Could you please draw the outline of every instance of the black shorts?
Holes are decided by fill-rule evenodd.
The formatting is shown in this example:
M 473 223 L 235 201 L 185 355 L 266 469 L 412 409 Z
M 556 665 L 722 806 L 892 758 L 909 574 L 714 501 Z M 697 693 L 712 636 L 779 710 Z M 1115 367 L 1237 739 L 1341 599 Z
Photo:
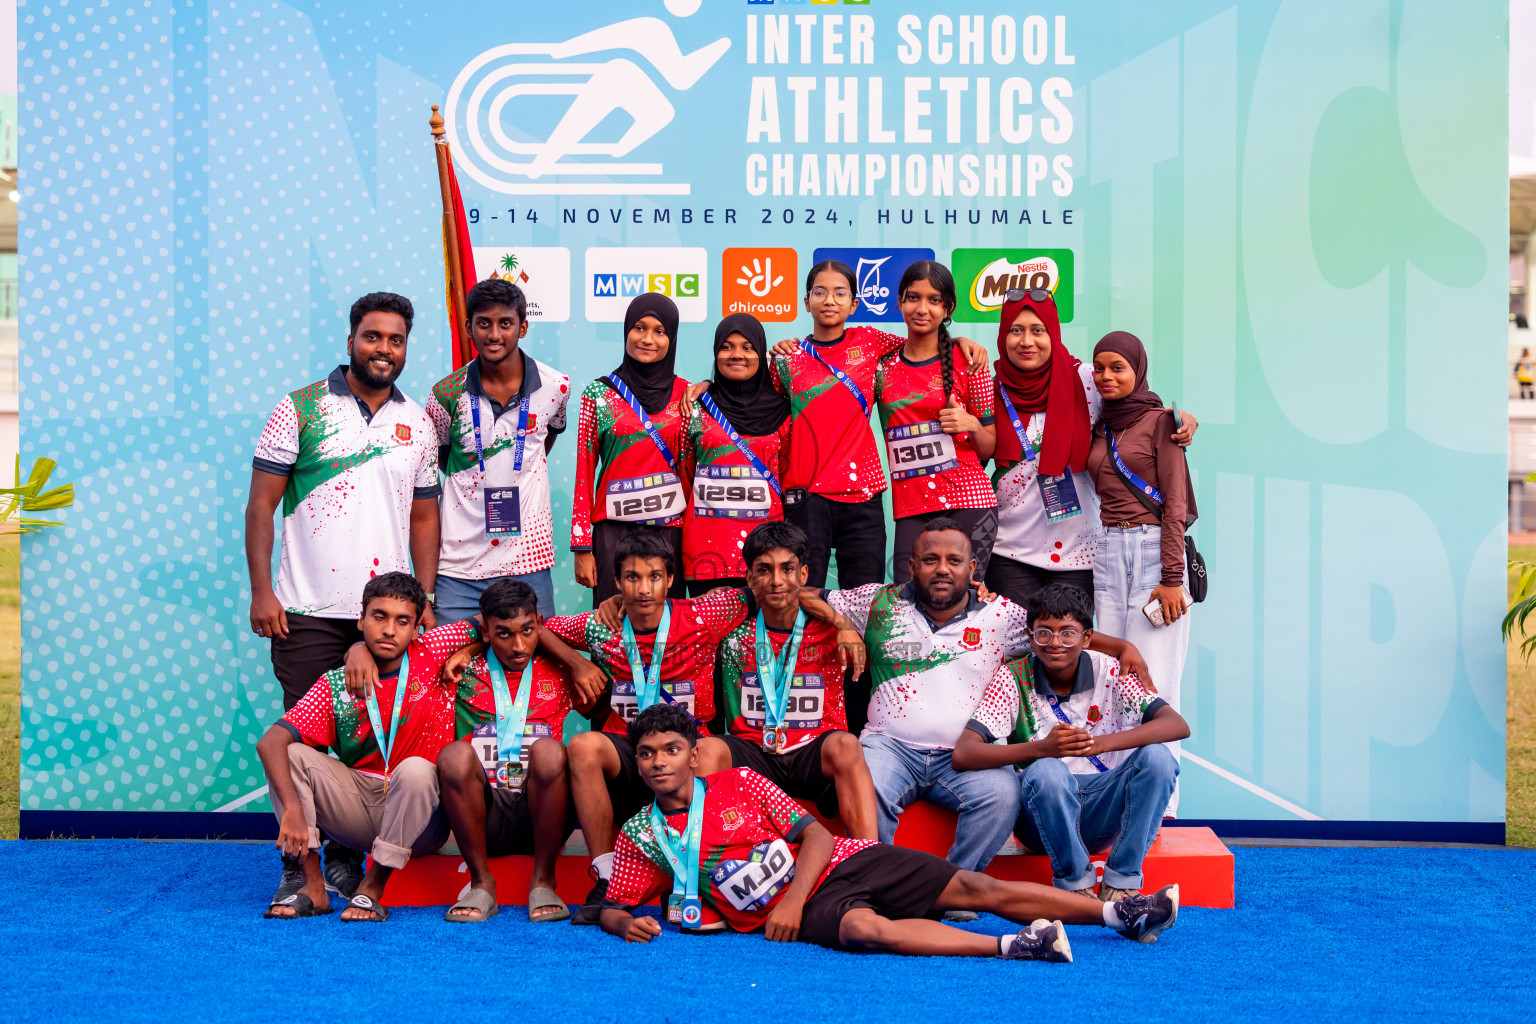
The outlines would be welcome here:
M 783 754 L 770 753 L 753 741 L 739 736 L 725 735 L 720 737 L 731 750 L 732 768 L 747 768 L 765 777 L 792 798 L 813 801 L 824 818 L 836 816 L 838 809 L 835 785 L 821 770 L 821 751 L 828 735 L 838 730 L 829 730 L 803 746 Z
M 530 855 L 534 853 L 534 829 L 528 801 L 522 792 L 503 787 L 491 787 L 487 784 L 486 802 L 487 810 L 485 826 L 486 844 L 486 856 L 491 857 L 511 855 Z
M 634 746 L 624 734 L 602 732 L 604 736 L 614 745 L 621 766 L 616 777 L 606 780 L 615 828 L 619 829 L 635 815 L 651 804 L 655 796 L 639 775 Z
M 938 917 L 932 906 L 960 868 L 930 853 L 881 843 L 860 851 L 838 865 L 804 905 L 799 940 L 833 949 L 845 949 L 840 939 L 840 925 L 844 916 L 854 909 L 867 908 L 890 920 Z

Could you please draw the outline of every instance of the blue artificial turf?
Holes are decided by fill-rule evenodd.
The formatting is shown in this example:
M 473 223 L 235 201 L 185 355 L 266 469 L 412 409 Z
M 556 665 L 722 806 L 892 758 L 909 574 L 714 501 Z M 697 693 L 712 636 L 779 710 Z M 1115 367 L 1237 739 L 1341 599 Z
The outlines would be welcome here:
M 0 931 L 0 1016 L 10 1020 L 196 1020 L 317 1022 L 591 1020 L 767 1023 L 800 1020 L 893 1024 L 899 1021 L 1281 1021 L 1302 1024 L 1321 1019 L 1527 1020 L 1531 1016 L 1533 934 L 1524 901 L 1536 851 L 1436 849 L 1236 849 L 1238 910 L 1183 909 L 1178 924 L 1155 945 L 1133 944 L 1102 928 L 1071 927 L 1075 965 L 854 955 L 732 934 L 685 938 L 670 930 L 649 946 L 629 946 L 592 928 L 528 924 L 523 910 L 506 908 L 485 926 L 447 925 L 440 909 L 396 909 L 387 924 L 340 924 L 338 915 L 297 921 L 267 921 L 259 917 L 276 883 L 277 860 L 270 846 L 61 841 L 0 843 L 0 875 L 10 880 Z M 974 929 L 1001 934 L 1006 922 L 983 916 Z

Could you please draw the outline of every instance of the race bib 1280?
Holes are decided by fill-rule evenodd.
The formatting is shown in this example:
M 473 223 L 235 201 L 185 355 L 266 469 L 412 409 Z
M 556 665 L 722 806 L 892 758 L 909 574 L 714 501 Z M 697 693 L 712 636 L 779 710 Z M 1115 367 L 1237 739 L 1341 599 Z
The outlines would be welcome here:
M 825 685 L 821 673 L 795 674 L 786 700 L 783 727 L 792 730 L 815 730 L 821 727 L 825 697 Z M 746 673 L 742 680 L 741 710 L 743 718 L 752 726 L 761 728 L 766 721 L 765 699 L 757 673 Z
M 637 698 L 633 681 L 615 679 L 613 682 L 610 703 L 611 709 L 627 723 L 633 721 L 642 709 L 638 707 Z M 694 684 L 692 680 L 679 680 L 675 681 L 662 681 L 661 688 L 671 694 L 674 702 L 690 714 L 694 714 L 695 706 Z

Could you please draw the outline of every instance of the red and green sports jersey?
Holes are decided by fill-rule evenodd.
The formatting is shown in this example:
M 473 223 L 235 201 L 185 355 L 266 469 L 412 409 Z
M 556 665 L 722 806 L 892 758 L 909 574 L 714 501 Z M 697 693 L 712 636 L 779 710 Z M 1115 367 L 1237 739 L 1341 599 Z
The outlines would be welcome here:
M 468 740 L 475 749 L 492 785 L 496 785 L 495 769 L 498 761 L 497 706 L 486 657 L 482 655 L 475 658 L 464 675 L 456 705 L 456 738 Z M 526 779 L 529 754 L 535 738 L 549 738 L 563 743 L 563 724 L 574 703 L 571 679 L 562 665 L 540 655 L 534 655 L 531 691 L 520 758 Z M 523 674 L 509 671 L 506 676 L 509 696 L 515 703 L 519 698 Z
M 684 578 L 692 580 L 743 578 L 747 574 L 742 549 L 746 535 L 763 522 L 783 520 L 782 496 L 757 472 L 720 424 L 696 403 L 685 440 L 685 476 L 691 480 L 691 493 L 683 528 Z M 758 458 L 783 483 L 793 418 L 787 418 L 776 433 L 753 437 L 740 435 Z
M 789 735 L 784 752 L 799 748 L 823 733 L 835 729 L 847 729 L 843 668 L 839 664 L 835 627 L 807 616 L 783 723 Z M 761 745 L 765 718 L 764 696 L 757 670 L 756 639 L 757 606 L 753 601 L 746 620 L 723 640 L 720 651 L 723 696 L 728 733 Z M 792 634 L 769 629 L 768 637 L 775 654 L 779 655 Z M 837 608 L 834 593 L 825 596 Z
M 912 364 L 900 351 L 880 361 L 876 376 L 875 389 L 890 469 L 894 518 L 903 518 L 951 509 L 996 507 L 996 494 L 979 461 L 969 432 L 950 436 L 942 431 L 938 418 L 946 400 L 939 357 Z M 955 401 L 985 425 L 993 424 L 993 381 L 989 368 L 970 373 L 967 360 L 957 346 L 950 346 Z
M 587 385 L 581 396 L 577 445 L 577 463 L 570 548 L 575 551 L 592 549 L 592 524 L 608 519 L 654 525 L 680 526 L 687 504 L 687 482 L 674 474 L 632 408 L 604 379 L 598 379 Z M 668 407 L 648 418 L 676 459 L 681 459 L 683 422 L 678 403 L 690 384 L 679 376 L 675 381 Z
M 460 695 L 467 691 L 463 681 L 457 693 L 439 680 L 441 666 L 454 651 L 478 638 L 471 620 L 441 626 L 414 639 L 408 648 L 409 678 L 390 760 L 391 768 L 415 755 L 434 762 L 441 749 L 455 738 L 455 706 Z M 279 721 L 299 741 L 315 747 L 330 747 L 341 762 L 364 774 L 386 777 L 386 767 L 371 725 L 365 700 L 353 700 L 346 692 L 344 667 L 327 672 Z M 389 731 L 399 673 L 379 678 L 374 690 L 383 729 Z
M 746 590 L 733 590 L 700 598 L 670 600 L 670 621 L 661 670 L 662 689 L 703 724 L 714 718 L 713 674 L 719 643 L 747 617 Z M 580 651 L 595 654 L 611 679 L 610 714 L 602 731 L 622 734 L 639 712 L 633 676 L 624 650 L 622 630 L 610 630 L 591 612 L 550 618 L 544 624 L 563 641 Z M 635 638 L 642 658 L 649 665 L 657 633 L 636 631 Z
M 742 767 L 706 776 L 700 866 L 700 900 L 720 914 L 738 933 L 759 930 L 793 879 L 800 835 L 814 819 L 766 778 Z M 610 904 L 630 908 L 667 899 L 673 890 L 672 870 L 652 830 L 649 805 L 624 825 L 615 843 L 612 874 L 607 895 Z M 835 838 L 833 854 L 812 891 L 819 887 L 836 866 L 855 853 L 874 845 L 876 841 Z M 667 815 L 668 824 L 679 832 L 687 827 L 687 808 Z
M 804 488 L 832 500 L 850 503 L 864 502 L 887 489 L 885 476 L 867 415 L 847 387 L 803 347 L 787 359 L 775 359 L 773 379 L 776 388 L 790 397 L 794 429 L 784 484 L 786 488 Z M 857 326 L 848 328 L 839 341 L 815 346 L 822 359 L 840 370 L 856 384 L 871 410 L 874 404 L 874 378 L 879 359 L 905 344 L 904 339 L 869 327 Z

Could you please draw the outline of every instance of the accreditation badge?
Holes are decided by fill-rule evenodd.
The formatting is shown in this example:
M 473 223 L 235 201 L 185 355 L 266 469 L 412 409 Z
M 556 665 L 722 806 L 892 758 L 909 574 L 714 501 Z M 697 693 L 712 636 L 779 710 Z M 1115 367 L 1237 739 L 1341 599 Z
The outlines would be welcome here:
M 493 537 L 514 536 L 519 535 L 521 516 L 519 487 L 508 487 L 506 488 L 485 488 L 485 499 L 486 534 Z
M 1083 510 L 1076 491 L 1072 475 L 1070 471 L 1061 476 L 1053 477 L 1042 474 L 1037 477 L 1048 523 L 1053 523 L 1081 514 Z

